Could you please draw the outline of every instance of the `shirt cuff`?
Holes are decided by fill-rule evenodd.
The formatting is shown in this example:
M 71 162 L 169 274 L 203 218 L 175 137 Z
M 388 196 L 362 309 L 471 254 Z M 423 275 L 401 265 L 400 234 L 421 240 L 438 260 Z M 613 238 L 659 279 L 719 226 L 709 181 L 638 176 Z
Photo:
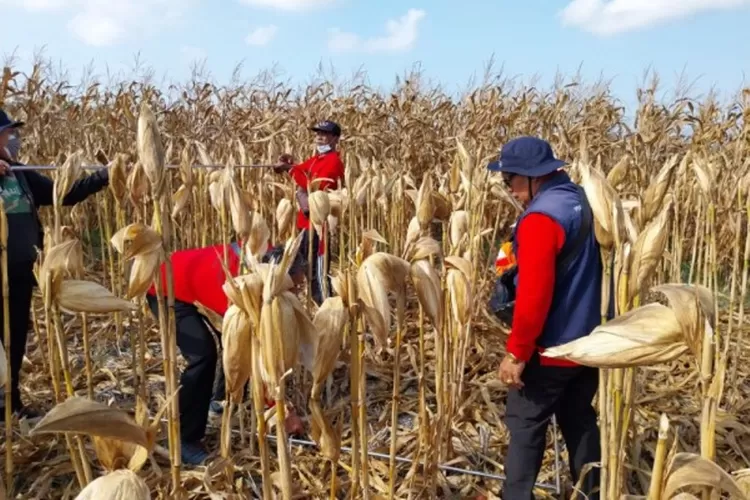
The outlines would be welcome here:
M 528 362 L 531 358 L 536 350 L 536 346 L 534 345 L 523 344 L 515 342 L 512 333 L 511 336 L 508 340 L 506 348 L 507 352 L 513 355 L 517 359 L 523 362 Z

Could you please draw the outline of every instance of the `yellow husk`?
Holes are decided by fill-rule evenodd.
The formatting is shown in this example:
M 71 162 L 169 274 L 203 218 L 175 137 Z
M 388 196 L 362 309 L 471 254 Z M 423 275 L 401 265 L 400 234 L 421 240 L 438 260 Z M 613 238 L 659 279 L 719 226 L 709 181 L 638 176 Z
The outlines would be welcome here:
M 673 310 L 660 304 L 654 303 L 637 308 L 595 328 L 589 335 L 563 345 L 547 349 L 544 354 L 546 357 L 566 359 L 583 365 L 604 368 L 620 368 L 651 365 L 672 361 L 689 350 L 682 333 L 681 326 Z
M 147 485 L 143 479 L 130 470 L 125 469 L 115 471 L 98 478 L 90 483 L 76 496 L 75 500 L 150 500 L 151 496 Z
M 136 306 L 132 302 L 117 297 L 106 288 L 94 282 L 79 280 L 64 280 L 53 299 L 62 310 L 72 313 L 103 313 L 124 312 L 135 310 Z
M 405 281 L 409 273 L 410 266 L 408 262 L 398 257 L 388 254 L 379 252 L 373 254 L 364 261 L 357 272 L 357 289 L 358 295 L 364 306 L 364 311 L 367 321 L 379 347 L 387 346 L 388 334 L 392 321 L 391 309 L 388 297 L 388 292 L 404 293 Z
M 249 316 L 236 305 L 232 304 L 227 310 L 223 318 L 222 324 L 223 364 L 228 392 L 236 402 L 241 400 L 245 384 L 249 380 L 251 372 L 251 354 L 252 350 L 251 325 Z

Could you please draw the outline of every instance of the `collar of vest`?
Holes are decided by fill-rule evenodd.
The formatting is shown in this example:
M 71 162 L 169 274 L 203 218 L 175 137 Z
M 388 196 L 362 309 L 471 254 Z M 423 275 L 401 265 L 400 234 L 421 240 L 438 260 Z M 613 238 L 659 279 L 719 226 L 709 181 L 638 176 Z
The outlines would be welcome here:
M 559 171 L 557 174 L 553 176 L 541 185 L 534 198 L 535 199 L 540 195 L 545 192 L 552 188 L 571 183 L 572 182 L 570 176 L 566 172 Z

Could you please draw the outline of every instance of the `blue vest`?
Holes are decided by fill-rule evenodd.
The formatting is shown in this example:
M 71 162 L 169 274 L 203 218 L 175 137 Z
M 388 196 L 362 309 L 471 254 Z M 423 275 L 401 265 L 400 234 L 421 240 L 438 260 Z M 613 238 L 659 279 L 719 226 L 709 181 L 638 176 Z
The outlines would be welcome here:
M 602 266 L 599 246 L 596 239 L 592 220 L 591 230 L 580 251 L 572 259 L 567 269 L 557 270 L 562 273 L 556 276 L 552 302 L 541 334 L 537 341 L 538 347 L 547 348 L 564 344 L 587 335 L 601 323 L 601 298 Z M 519 218 L 513 233 L 514 254 L 518 255 L 518 245 L 515 233 L 523 218 L 532 213 L 542 213 L 552 218 L 564 229 L 565 237 L 564 251 L 573 244 L 582 222 L 581 191 L 565 172 L 561 172 L 543 184 L 526 209 Z

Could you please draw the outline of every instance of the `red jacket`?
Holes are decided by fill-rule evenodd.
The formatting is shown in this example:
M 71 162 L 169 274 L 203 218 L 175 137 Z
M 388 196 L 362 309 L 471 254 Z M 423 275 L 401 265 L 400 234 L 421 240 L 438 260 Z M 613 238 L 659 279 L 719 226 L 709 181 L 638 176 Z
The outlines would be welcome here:
M 518 281 L 511 333 L 507 342 L 506 350 L 522 361 L 528 361 L 535 352 L 540 352 L 540 364 L 547 366 L 564 366 L 570 367 L 578 365 L 569 361 L 543 357 L 543 349 L 535 344 L 543 329 L 552 301 L 555 282 L 556 259 L 565 242 L 565 233 L 562 227 L 550 217 L 534 212 L 523 219 L 517 229 L 517 235 L 519 252 L 516 257 L 518 264 Z
M 340 180 L 343 187 L 344 179 L 344 166 L 342 162 L 338 151 L 333 151 L 328 153 L 318 154 L 306 160 L 302 163 L 293 166 L 289 171 L 289 173 L 299 187 L 307 191 L 308 189 L 308 180 L 323 179 L 330 179 L 322 181 L 317 184 L 317 189 L 323 190 L 336 189 Z M 301 230 L 309 228 L 309 218 L 299 209 L 297 216 L 297 228 Z
M 210 247 L 180 250 L 172 253 L 171 258 L 174 293 L 175 300 L 192 304 L 197 301 L 206 307 L 223 316 L 228 308 L 228 299 L 222 288 L 227 279 L 222 264 L 225 245 L 215 245 Z M 233 278 L 239 274 L 239 257 L 229 244 L 227 251 L 228 270 Z M 163 295 L 167 294 L 166 285 L 165 267 L 162 263 L 161 270 Z M 147 292 L 151 297 L 156 295 L 156 287 L 153 283 Z M 275 402 L 266 395 L 266 404 L 269 408 L 274 406 Z
M 175 299 L 190 304 L 197 301 L 218 314 L 223 316 L 228 308 L 228 300 L 222 288 L 227 279 L 222 266 L 224 251 L 224 245 L 215 245 L 210 247 L 180 250 L 171 254 L 172 273 Z M 233 277 L 238 275 L 239 269 L 239 257 L 231 248 L 227 248 L 228 266 L 230 273 Z M 161 265 L 162 287 L 162 293 L 166 295 L 166 279 L 164 265 Z M 153 283 L 147 294 L 154 296 L 156 292 L 156 285 Z

